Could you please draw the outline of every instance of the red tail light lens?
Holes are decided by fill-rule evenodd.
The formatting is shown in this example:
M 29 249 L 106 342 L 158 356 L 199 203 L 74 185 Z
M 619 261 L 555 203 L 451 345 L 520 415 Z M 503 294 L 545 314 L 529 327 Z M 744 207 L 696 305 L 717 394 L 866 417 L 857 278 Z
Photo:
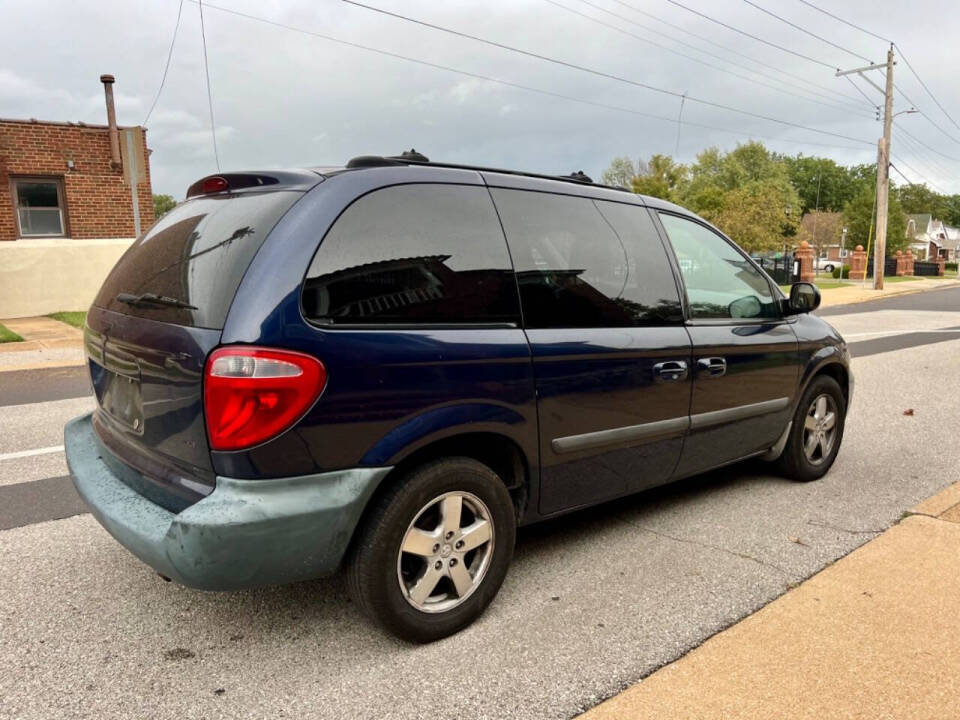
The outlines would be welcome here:
M 225 178 L 218 176 L 213 176 L 205 179 L 202 184 L 201 192 L 205 194 L 217 193 L 226 190 L 228 187 L 228 183 Z
M 212 450 L 239 450 L 257 445 L 278 435 L 293 425 L 316 401 L 326 384 L 326 371 L 322 363 L 312 356 L 297 352 L 242 346 L 218 348 L 207 359 L 204 389 L 204 405 L 208 437 Z

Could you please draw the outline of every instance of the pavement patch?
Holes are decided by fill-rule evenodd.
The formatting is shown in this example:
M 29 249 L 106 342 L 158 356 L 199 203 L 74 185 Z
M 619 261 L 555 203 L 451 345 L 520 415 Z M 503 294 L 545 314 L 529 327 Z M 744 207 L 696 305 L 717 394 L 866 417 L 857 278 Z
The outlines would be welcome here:
M 62 519 L 89 511 L 77 493 L 69 476 L 62 476 L 9 485 L 0 486 L 0 531 L 46 521 Z
M 0 407 L 92 396 L 92 391 L 88 370 L 84 365 L 77 367 L 59 367 L 34 370 L 17 370 L 0 373 Z

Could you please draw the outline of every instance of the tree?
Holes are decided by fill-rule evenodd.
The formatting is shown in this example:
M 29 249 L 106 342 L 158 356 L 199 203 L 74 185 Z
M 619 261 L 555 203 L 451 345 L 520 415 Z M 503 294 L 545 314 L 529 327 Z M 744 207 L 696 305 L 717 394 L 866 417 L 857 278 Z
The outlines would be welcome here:
M 844 223 L 848 229 L 847 247 L 853 248 L 861 244 L 865 249 L 876 240 L 876 225 L 873 218 L 874 208 L 874 192 L 872 188 L 865 187 L 845 206 L 843 214 Z M 891 191 L 889 195 L 885 255 L 894 255 L 897 250 L 905 250 L 909 243 L 906 233 L 907 218 L 895 192 Z
M 840 245 L 842 237 L 843 214 L 839 212 L 821 212 L 808 212 L 802 219 L 800 229 L 798 233 L 798 239 L 805 240 L 814 247 L 818 255 L 822 254 L 825 247 Z
M 725 154 L 714 147 L 700 153 L 689 171 L 691 180 L 682 187 L 679 199 L 683 204 L 714 223 L 748 251 L 756 252 L 781 248 L 786 240 L 795 234 L 798 225 L 800 198 L 789 178 L 788 170 L 782 157 L 772 154 L 760 142 L 749 142 Z
M 625 156 L 614 158 L 609 167 L 603 171 L 601 178 L 603 183 L 610 186 L 630 188 L 637 173 L 637 169 L 630 158 Z
M 799 156 L 794 157 L 786 156 L 782 158 L 788 171 L 790 180 L 800 196 L 802 215 L 816 210 L 833 211 L 841 211 L 857 189 L 856 183 L 852 183 L 849 170 L 828 158 Z
M 713 223 L 748 252 L 760 252 L 783 248 L 784 238 L 795 233 L 797 221 L 784 213 L 781 191 L 774 184 L 752 183 L 724 193 L 719 207 L 699 211 L 702 216 Z
M 655 154 L 650 158 L 649 162 L 638 162 L 638 174 L 632 179 L 632 188 L 635 193 L 651 196 L 675 202 L 676 197 L 687 180 L 687 169 L 684 165 L 676 163 L 670 156 Z
M 176 201 L 171 195 L 165 194 L 153 194 L 153 202 L 156 220 L 160 218 L 176 206 Z

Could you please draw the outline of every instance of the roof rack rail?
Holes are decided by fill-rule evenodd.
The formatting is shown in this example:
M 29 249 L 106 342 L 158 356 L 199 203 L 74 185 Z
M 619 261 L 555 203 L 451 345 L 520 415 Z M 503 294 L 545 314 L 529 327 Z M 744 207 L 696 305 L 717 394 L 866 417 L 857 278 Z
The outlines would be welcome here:
M 399 155 L 389 156 L 363 155 L 353 158 L 347 162 L 346 168 L 351 169 L 370 167 L 410 165 L 424 165 L 454 169 L 492 172 L 584 184 L 589 184 L 602 188 L 624 192 L 633 192 L 627 188 L 607 185 L 596 183 L 581 170 L 572 173 L 568 175 L 553 175 L 465 164 L 439 162 L 431 161 L 423 154 L 412 149 L 403 152 Z

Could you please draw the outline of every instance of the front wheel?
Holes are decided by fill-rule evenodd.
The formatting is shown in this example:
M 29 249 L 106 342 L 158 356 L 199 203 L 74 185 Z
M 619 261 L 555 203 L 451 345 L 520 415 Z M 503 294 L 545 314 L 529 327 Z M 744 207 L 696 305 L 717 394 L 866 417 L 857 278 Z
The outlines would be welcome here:
M 429 642 L 451 635 L 473 622 L 486 608 L 500 589 L 513 553 L 516 529 L 514 507 L 504 483 L 490 468 L 471 458 L 448 458 L 423 465 L 395 483 L 374 503 L 357 535 L 347 567 L 347 585 L 354 600 L 365 613 L 394 634 L 415 642 Z
M 830 264 L 828 264 L 823 267 L 824 272 L 828 273 L 832 273 L 834 270 L 834 265 Z
M 827 473 L 836 458 L 842 439 L 845 421 L 846 401 L 840 386 L 832 377 L 820 375 L 811 382 L 802 396 L 794 417 L 786 446 L 778 461 L 779 468 L 786 477 L 805 482 L 818 479 Z

